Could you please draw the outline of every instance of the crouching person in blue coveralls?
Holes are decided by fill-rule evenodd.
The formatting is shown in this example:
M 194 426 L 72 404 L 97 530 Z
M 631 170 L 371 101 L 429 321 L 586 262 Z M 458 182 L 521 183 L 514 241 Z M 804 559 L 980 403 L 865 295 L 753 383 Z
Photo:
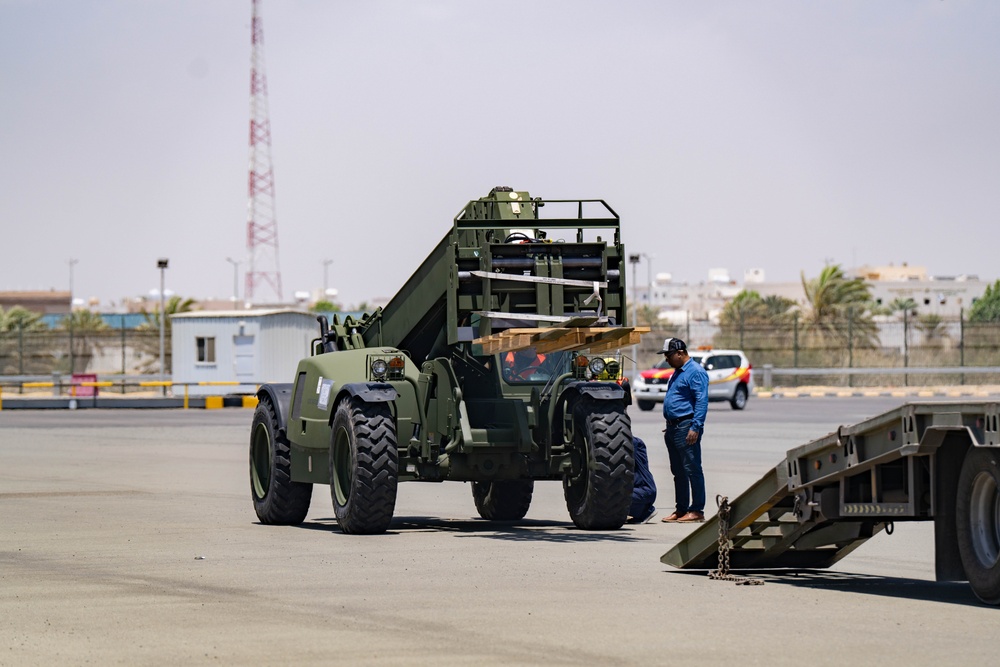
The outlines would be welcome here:
M 656 509 L 654 503 L 657 493 L 655 482 L 650 472 L 645 444 L 641 439 L 633 436 L 634 454 L 634 485 L 632 495 L 632 501 L 627 522 L 631 524 L 646 523 L 652 520 L 656 515 Z
M 631 505 L 626 522 L 630 524 L 648 523 L 656 516 L 656 509 L 654 505 L 657 493 L 655 481 L 650 471 L 645 443 L 639 438 L 633 436 L 634 456 L 634 482 Z M 625 404 L 630 406 L 632 401 L 630 384 L 626 380 L 622 382 L 622 386 L 626 393 Z

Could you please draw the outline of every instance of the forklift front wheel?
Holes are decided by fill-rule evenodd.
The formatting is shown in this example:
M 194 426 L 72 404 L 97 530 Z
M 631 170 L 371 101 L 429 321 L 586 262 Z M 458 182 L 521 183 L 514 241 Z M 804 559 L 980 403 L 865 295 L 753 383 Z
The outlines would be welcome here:
M 346 396 L 337 406 L 334 416 L 329 460 L 330 464 L 331 493 L 338 524 L 346 534 L 373 534 L 385 532 L 391 521 L 395 504 L 398 480 L 398 456 L 395 424 L 388 403 L 366 403 L 358 398 Z

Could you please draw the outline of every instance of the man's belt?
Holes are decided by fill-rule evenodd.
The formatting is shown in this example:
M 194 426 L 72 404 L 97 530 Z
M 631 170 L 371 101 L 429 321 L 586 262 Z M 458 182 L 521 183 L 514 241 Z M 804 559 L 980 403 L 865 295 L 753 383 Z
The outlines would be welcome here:
M 693 418 L 693 414 L 687 414 L 689 415 L 682 416 L 675 419 L 666 418 L 667 425 L 673 427 L 684 421 L 689 420 Z

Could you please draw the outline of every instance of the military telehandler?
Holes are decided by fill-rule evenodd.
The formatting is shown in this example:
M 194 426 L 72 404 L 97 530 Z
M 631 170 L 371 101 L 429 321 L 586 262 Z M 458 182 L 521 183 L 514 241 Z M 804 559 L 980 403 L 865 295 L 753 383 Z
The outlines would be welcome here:
M 386 532 L 394 514 L 398 481 L 470 481 L 475 506 L 481 518 L 497 521 L 521 520 L 528 511 L 536 479 L 561 481 L 572 523 L 584 530 L 618 529 L 626 521 L 633 481 L 633 446 L 625 392 L 613 379 L 621 372 L 609 352 L 635 343 L 646 330 L 627 325 L 625 258 L 617 214 L 602 200 L 543 200 L 506 186 L 462 207 L 447 234 L 386 306 L 359 317 L 319 317 L 319 335 L 290 383 L 261 385 L 250 437 L 251 496 L 258 518 L 265 524 L 299 524 L 307 517 L 314 483 L 329 484 L 338 525 L 346 533 L 369 534 Z

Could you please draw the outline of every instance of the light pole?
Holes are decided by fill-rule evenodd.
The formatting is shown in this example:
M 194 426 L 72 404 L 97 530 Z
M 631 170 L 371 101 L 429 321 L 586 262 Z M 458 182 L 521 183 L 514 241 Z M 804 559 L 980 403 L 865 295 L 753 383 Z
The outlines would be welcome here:
M 328 278 L 328 267 L 333 263 L 333 259 L 326 259 L 322 261 L 324 269 L 323 292 L 323 299 L 326 299 L 329 287 Z
M 69 271 L 69 280 L 70 302 L 70 313 L 73 309 L 73 302 L 74 282 L 73 278 L 74 274 L 73 268 L 75 264 L 77 264 L 79 260 L 72 258 L 68 259 Z
M 165 288 L 165 271 L 168 267 L 169 261 L 167 258 L 161 258 L 157 260 L 157 265 L 160 270 L 160 288 L 159 293 L 160 299 L 159 322 L 159 361 L 161 381 L 165 380 L 165 298 L 164 294 Z
M 238 294 L 238 272 L 239 266 L 241 262 L 234 260 L 230 257 L 226 257 L 226 261 L 232 264 L 234 268 L 234 278 L 233 301 L 233 306 L 235 310 L 239 301 Z
M 638 326 L 637 316 L 636 295 L 636 274 L 637 266 L 641 258 L 641 254 L 630 254 L 628 260 L 632 267 L 632 317 L 631 326 Z M 637 360 L 638 348 L 637 344 L 633 344 L 632 349 L 632 371 L 634 380 L 638 372 Z

